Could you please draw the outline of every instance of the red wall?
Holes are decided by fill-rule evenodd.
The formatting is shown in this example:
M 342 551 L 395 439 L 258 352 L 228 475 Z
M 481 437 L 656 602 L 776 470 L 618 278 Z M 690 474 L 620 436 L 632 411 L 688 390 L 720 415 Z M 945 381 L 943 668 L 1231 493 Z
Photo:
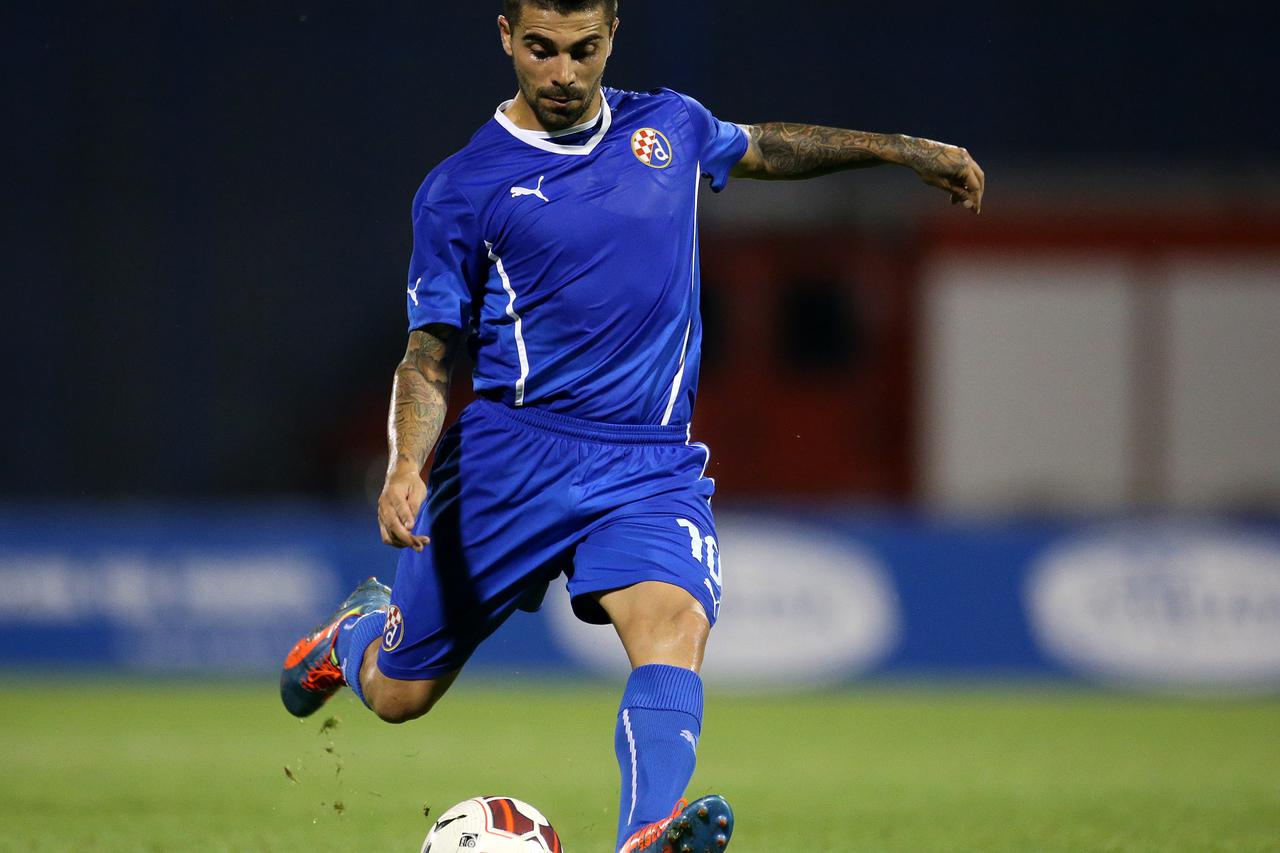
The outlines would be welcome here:
M 712 448 L 711 476 L 717 477 L 719 493 L 727 497 L 854 496 L 895 499 L 908 497 L 911 481 L 911 376 L 913 345 L 914 253 L 902 240 L 834 231 L 826 233 L 704 236 L 702 247 L 704 328 L 707 339 L 693 434 Z

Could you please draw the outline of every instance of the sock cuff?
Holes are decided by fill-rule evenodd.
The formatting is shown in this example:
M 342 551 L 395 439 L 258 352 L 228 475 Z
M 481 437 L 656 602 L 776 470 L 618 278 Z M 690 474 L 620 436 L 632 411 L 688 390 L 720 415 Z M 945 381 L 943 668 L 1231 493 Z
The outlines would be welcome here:
M 363 703 L 367 705 L 359 680 L 359 676 L 365 652 L 369 644 L 382 635 L 385 628 L 386 611 L 378 610 L 364 615 L 349 627 L 342 629 L 343 635 L 339 639 L 341 643 L 339 664 L 347 684 Z
M 621 702 L 621 708 L 680 711 L 689 714 L 699 720 L 702 716 L 704 700 L 703 682 L 697 672 L 683 668 L 658 664 L 639 666 L 633 671 L 627 683 Z

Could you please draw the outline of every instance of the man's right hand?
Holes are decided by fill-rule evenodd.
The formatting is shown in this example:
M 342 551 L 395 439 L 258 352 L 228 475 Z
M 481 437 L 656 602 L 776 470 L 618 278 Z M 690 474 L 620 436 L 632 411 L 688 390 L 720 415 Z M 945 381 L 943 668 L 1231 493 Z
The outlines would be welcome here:
M 413 529 L 419 510 L 426 495 L 426 486 L 419 471 L 402 461 L 389 469 L 378 503 L 378 520 L 383 543 L 398 548 L 411 547 L 420 553 L 429 543 L 429 537 L 414 534 Z
M 399 548 L 411 547 L 420 553 L 429 543 L 428 537 L 414 534 L 414 525 L 427 492 L 426 486 L 421 477 L 421 468 L 438 438 L 446 414 L 450 375 L 460 333 L 457 328 L 441 324 L 433 324 L 410 332 L 406 354 L 396 369 L 388 426 L 389 467 L 378 503 L 378 518 L 383 543 Z

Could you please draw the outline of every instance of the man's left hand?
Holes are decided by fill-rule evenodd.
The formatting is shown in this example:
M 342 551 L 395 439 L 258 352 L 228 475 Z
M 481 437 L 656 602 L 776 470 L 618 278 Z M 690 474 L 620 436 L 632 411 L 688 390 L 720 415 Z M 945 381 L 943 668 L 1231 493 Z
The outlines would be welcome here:
M 965 148 L 923 139 L 913 139 L 916 150 L 907 161 L 925 183 L 949 192 L 952 204 L 961 204 L 976 214 L 981 212 L 985 181 L 985 173 Z

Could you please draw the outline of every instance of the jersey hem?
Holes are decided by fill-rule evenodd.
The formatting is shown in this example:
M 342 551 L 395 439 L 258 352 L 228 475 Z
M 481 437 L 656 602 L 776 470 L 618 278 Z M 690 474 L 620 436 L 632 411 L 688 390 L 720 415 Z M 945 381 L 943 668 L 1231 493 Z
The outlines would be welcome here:
M 483 397 L 471 403 L 478 411 L 514 421 L 524 426 L 565 437 L 602 443 L 632 445 L 685 445 L 689 434 L 687 425 L 620 424 L 592 421 L 530 407 L 515 408 Z

